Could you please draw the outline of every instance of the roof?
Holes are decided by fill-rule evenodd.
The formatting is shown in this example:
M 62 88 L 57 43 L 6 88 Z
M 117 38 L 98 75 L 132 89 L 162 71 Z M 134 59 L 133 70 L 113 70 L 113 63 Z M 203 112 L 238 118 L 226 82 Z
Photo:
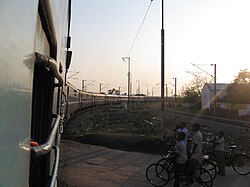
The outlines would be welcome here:
M 216 90 L 226 90 L 226 89 L 229 84 L 227 83 L 216 83 Z M 205 87 L 208 87 L 209 90 L 214 90 L 214 84 L 212 83 L 205 83 L 204 88 L 203 86 L 203 90 Z

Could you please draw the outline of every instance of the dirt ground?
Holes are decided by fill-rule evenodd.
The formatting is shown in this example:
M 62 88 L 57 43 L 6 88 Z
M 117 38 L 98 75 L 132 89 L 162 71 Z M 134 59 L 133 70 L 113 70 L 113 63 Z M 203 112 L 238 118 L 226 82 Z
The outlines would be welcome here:
M 58 177 L 58 186 L 61 187 L 152 187 L 146 179 L 145 173 L 148 165 L 157 161 L 162 157 L 158 155 L 124 151 L 107 148 L 102 146 L 98 146 L 80 143 L 69 140 L 62 140 L 61 149 L 61 156 Z M 233 171 L 232 167 L 226 167 L 226 176 L 222 177 L 218 175 L 214 181 L 214 187 L 249 187 L 250 175 L 242 176 Z M 195 183 L 192 187 L 200 187 L 199 183 Z M 173 180 L 166 186 L 173 186 Z
M 124 151 L 106 148 L 105 147 L 86 144 L 83 144 L 69 140 L 62 140 L 61 149 L 61 156 L 59 169 L 58 176 L 58 187 L 115 187 L 126 186 L 133 187 L 144 186 L 142 187 L 148 186 L 145 175 L 145 171 L 148 164 L 159 158 L 159 157 L 155 155 Z

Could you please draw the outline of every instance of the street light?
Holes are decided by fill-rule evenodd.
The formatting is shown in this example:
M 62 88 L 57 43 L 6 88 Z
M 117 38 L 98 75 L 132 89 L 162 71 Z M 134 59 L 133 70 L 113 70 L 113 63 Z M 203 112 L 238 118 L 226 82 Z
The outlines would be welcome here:
M 128 89 L 127 87 L 128 95 L 128 104 L 130 100 L 130 57 L 122 57 L 122 60 L 126 62 L 126 59 L 128 59 Z

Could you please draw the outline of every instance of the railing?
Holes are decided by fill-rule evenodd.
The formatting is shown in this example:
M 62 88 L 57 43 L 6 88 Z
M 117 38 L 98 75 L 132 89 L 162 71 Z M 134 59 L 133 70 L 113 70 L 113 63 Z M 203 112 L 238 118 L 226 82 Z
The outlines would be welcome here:
M 49 69 L 58 80 L 60 85 L 63 85 L 63 79 L 61 75 L 60 74 L 59 69 L 58 65 L 59 66 L 56 61 L 52 58 L 45 55 L 41 54 L 37 52 L 35 52 L 36 58 L 36 63 L 47 68 L 49 68 Z
M 52 148 L 54 140 L 55 140 L 56 134 L 60 123 L 60 119 L 61 119 L 60 115 L 56 115 L 57 117 L 55 122 L 53 126 L 53 128 L 47 140 L 44 144 L 37 146 L 31 148 L 32 152 L 33 150 L 34 152 L 37 156 L 41 156 L 46 154 L 50 152 Z
M 53 146 L 53 149 L 55 149 L 55 160 L 54 164 L 51 178 L 50 187 L 55 187 L 56 185 L 56 179 L 58 170 L 59 162 L 59 148 L 57 146 Z
M 38 157 L 49 153 L 53 148 L 55 151 L 55 159 L 52 172 L 50 184 L 49 186 L 52 187 L 56 186 L 56 180 L 58 168 L 59 162 L 59 149 L 57 146 L 53 145 L 53 143 L 55 140 L 60 123 L 61 117 L 60 115 L 56 115 L 56 119 L 54 123 L 53 128 L 49 136 L 44 144 L 38 146 L 32 147 L 31 148 L 31 149 Z

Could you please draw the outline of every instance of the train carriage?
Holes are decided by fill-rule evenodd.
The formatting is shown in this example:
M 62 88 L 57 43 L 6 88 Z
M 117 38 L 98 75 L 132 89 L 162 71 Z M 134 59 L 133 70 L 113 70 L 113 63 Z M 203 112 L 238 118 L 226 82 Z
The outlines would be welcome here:
M 107 104 L 107 98 L 106 94 L 98 93 L 93 93 L 93 106 L 98 106 L 102 105 Z
M 55 186 L 58 165 L 60 134 L 59 128 L 64 117 L 65 104 L 66 98 L 64 83 L 64 78 L 70 63 L 71 51 L 69 50 L 70 46 L 70 38 L 69 34 L 70 26 L 70 16 L 71 0 L 29 0 L 25 1 L 17 0 L 2 0 L 0 3 L 0 22 L 1 28 L 0 37 L 0 41 L 2 48 L 0 54 L 1 59 L 0 78 L 0 110 L 1 114 L 0 121 L 0 138 L 1 142 L 0 151 L 1 156 L 0 167 L 0 186 L 18 186 L 22 187 L 33 186 L 38 187 Z
M 69 119 L 71 115 L 72 115 L 77 112 L 78 112 L 78 111 L 81 107 L 81 94 L 79 90 L 80 89 L 78 89 L 74 86 L 68 82 L 66 83 L 67 89 L 66 97 L 67 95 L 66 102 L 66 110 L 65 119 Z

